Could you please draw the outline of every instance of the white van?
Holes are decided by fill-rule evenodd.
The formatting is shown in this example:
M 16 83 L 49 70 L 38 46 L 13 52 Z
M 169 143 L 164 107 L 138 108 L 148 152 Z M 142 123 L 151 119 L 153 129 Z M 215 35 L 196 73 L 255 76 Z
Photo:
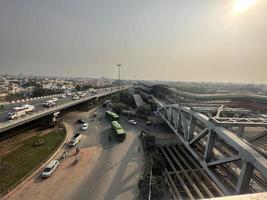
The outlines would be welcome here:
M 42 171 L 42 176 L 43 178 L 50 177 L 54 171 L 55 171 L 59 164 L 59 161 L 57 160 L 52 160 L 45 168 L 43 172 Z

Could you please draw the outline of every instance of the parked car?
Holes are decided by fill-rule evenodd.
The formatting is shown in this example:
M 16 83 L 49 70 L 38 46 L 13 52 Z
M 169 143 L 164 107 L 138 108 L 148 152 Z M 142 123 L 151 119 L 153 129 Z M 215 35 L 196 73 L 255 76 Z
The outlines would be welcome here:
M 77 123 L 82 124 L 86 123 L 85 122 L 83 119 L 79 119 L 78 118 Z
M 41 176 L 44 178 L 50 177 L 54 171 L 55 171 L 59 164 L 59 161 L 57 160 L 52 160 L 45 168 L 43 171 Z
M 148 126 L 152 126 L 152 122 L 150 121 L 146 121 L 146 125 Z
M 81 134 L 77 133 L 78 134 L 75 134 L 69 144 L 70 147 L 76 146 L 79 142 L 81 139 Z
M 88 128 L 88 123 L 84 123 L 81 128 L 83 130 L 87 130 Z
M 132 119 L 132 120 L 127 121 L 129 122 L 129 124 L 136 125 L 138 123 L 136 121 Z

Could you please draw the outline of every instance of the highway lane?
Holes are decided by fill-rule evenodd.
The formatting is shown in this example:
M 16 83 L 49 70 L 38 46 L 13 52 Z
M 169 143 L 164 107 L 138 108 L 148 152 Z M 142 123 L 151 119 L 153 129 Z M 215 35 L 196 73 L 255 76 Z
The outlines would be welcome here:
M 13 108 L 24 105 L 25 104 L 30 104 L 35 106 L 35 110 L 34 111 L 27 114 L 27 115 L 31 115 L 33 113 L 47 109 L 47 108 L 43 106 L 43 104 L 44 102 L 53 98 L 55 97 L 45 97 L 47 98 L 35 99 L 31 100 L 22 102 L 19 102 L 8 104 L 5 105 L 3 110 L 1 110 L 0 115 L 0 123 L 4 123 L 8 121 L 7 116 L 8 118 L 8 112 L 12 111 Z M 69 96 L 62 98 L 61 95 L 59 95 L 54 98 L 58 98 L 58 100 L 55 105 L 59 105 L 74 101 L 71 96 Z M 96 94 L 101 94 L 99 93 L 104 92 L 105 89 L 98 89 L 96 92 Z M 86 94 L 83 98 L 82 96 L 79 100 L 87 97 L 94 96 L 90 93 L 88 94 Z

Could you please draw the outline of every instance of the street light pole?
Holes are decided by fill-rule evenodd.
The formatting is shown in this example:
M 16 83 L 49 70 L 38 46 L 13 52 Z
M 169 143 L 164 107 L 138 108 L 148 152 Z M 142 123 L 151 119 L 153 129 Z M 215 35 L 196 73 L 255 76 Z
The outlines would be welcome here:
M 117 79 L 118 83 L 118 87 L 120 84 L 120 68 L 123 66 L 120 64 L 115 65 L 117 66 L 118 70 L 118 81 Z M 118 104 L 119 102 L 119 91 L 118 93 Z

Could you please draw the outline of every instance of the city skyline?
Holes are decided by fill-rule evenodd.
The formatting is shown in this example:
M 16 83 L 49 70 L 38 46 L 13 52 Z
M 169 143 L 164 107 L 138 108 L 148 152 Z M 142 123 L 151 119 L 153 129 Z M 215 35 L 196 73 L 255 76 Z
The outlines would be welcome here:
M 161 1 L 130 1 L 126 2 L 118 0 L 112 2 L 102 1 L 51 1 L 44 2 L 28 0 L 29 1 L 0 1 L 0 73 L 15 74 L 21 73 L 47 76 L 87 77 L 94 78 L 103 76 L 109 78 L 116 79 L 117 75 L 116 63 L 122 63 L 121 75 L 122 79 L 188 81 L 223 82 L 252 83 L 267 83 L 265 75 L 267 71 L 267 59 L 264 54 L 267 50 L 267 26 L 264 20 L 267 16 L 266 10 L 267 2 L 257 0 L 249 8 L 246 4 L 239 5 L 237 0 L 224 1 L 220 0 L 209 0 L 198 2 L 192 0 L 188 1 L 169 1 L 165 4 Z

